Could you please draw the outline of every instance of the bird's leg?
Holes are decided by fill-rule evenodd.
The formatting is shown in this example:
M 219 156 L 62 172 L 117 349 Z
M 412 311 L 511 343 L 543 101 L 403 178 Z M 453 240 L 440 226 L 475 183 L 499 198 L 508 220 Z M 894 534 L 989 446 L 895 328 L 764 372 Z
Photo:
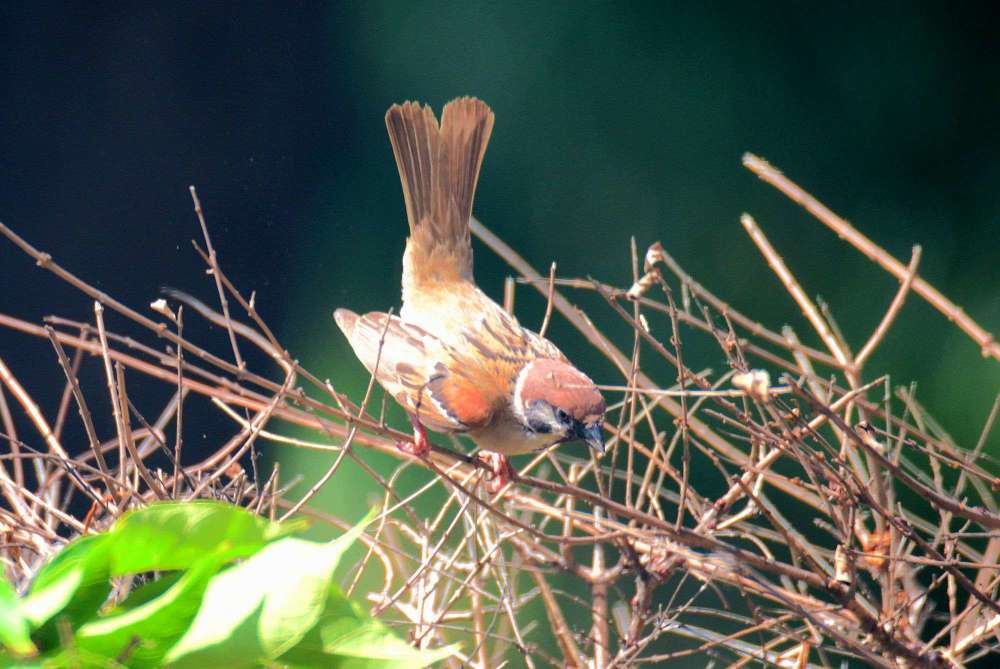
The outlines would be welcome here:
M 487 489 L 491 494 L 495 494 L 501 490 L 509 481 L 515 477 L 515 474 L 508 457 L 502 454 L 490 451 L 483 451 L 477 457 L 485 464 L 490 471 L 487 477 Z
M 409 415 L 410 420 L 413 427 L 413 437 L 412 441 L 396 441 L 397 448 L 405 453 L 419 457 L 425 456 L 430 450 L 430 443 L 425 429 L 416 416 Z

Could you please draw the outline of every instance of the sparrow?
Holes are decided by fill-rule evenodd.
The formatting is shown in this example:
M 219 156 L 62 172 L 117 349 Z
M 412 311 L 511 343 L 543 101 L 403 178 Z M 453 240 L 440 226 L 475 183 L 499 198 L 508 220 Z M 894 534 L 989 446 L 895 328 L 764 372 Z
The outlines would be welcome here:
M 359 315 L 341 307 L 333 315 L 356 355 L 376 380 L 406 411 L 414 427 L 414 440 L 399 447 L 415 455 L 424 456 L 430 447 L 424 427 L 440 433 L 468 435 L 485 453 L 497 479 L 507 480 L 512 474 L 506 455 L 526 453 L 564 442 L 583 440 L 599 453 L 605 451 L 602 432 L 605 402 L 592 380 L 572 365 L 553 343 L 526 328 L 475 285 L 470 230 L 473 201 L 483 158 L 494 124 L 494 114 L 484 102 L 465 96 L 444 105 L 440 124 L 429 106 L 408 102 L 391 106 L 384 119 L 400 176 L 409 230 L 402 268 L 402 306 L 398 315 L 376 312 Z

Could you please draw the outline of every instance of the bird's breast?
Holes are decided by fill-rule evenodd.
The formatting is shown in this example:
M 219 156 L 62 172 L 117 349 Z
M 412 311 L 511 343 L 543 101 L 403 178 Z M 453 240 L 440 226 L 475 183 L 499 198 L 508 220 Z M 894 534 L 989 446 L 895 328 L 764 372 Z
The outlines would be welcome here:
M 557 438 L 551 434 L 536 433 L 526 429 L 512 416 L 500 416 L 498 420 L 484 428 L 469 432 L 469 435 L 478 446 L 483 449 L 508 455 L 520 454 L 534 452 L 549 446 L 556 442 Z

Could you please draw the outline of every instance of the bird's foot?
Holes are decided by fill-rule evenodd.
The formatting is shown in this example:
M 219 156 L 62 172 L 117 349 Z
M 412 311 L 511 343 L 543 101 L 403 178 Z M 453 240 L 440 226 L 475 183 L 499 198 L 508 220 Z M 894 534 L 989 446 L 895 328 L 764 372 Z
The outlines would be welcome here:
M 427 455 L 431 449 L 429 440 L 425 429 L 417 419 L 411 416 L 411 422 L 413 426 L 413 439 L 410 441 L 396 441 L 397 448 L 403 452 L 418 457 L 423 457 Z
M 483 451 L 478 456 L 479 460 L 488 468 L 490 473 L 487 474 L 486 489 L 491 494 L 496 494 L 511 480 L 515 477 L 515 473 L 511 465 L 508 457 L 502 454 L 490 451 Z

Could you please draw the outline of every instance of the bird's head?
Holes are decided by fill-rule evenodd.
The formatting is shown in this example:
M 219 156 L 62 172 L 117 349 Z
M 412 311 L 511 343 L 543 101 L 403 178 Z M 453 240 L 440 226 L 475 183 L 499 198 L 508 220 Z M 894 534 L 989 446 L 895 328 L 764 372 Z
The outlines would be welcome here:
M 599 453 L 604 453 L 603 420 L 606 407 L 604 399 L 592 380 L 571 365 L 563 361 L 550 359 L 538 359 L 523 368 L 517 378 L 512 399 L 514 413 L 521 422 L 524 429 L 539 435 L 552 435 L 551 443 L 582 440 Z

